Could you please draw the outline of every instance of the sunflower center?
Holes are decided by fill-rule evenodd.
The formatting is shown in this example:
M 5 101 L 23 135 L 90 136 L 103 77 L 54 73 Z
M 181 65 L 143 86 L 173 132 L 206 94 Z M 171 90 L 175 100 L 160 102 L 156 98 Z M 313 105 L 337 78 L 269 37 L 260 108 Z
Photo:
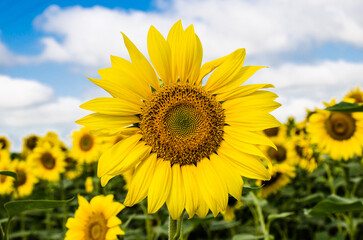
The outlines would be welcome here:
M 295 151 L 299 157 L 304 158 L 305 157 L 304 154 L 304 148 L 303 147 L 299 145 L 295 145 Z
M 7 143 L 5 139 L 0 139 L 0 149 L 6 149 L 7 147 Z
M 18 187 L 24 185 L 26 183 L 27 177 L 25 172 L 21 170 L 16 170 L 16 172 L 18 176 L 18 181 L 17 179 L 14 183 L 15 187 Z
M 267 187 L 273 185 L 282 175 L 282 173 L 278 172 L 277 172 L 273 175 L 272 175 L 270 180 L 268 181 L 262 181 L 262 183 L 263 187 Z
M 270 147 L 267 152 L 267 153 L 270 158 L 275 160 L 280 163 L 286 160 L 287 156 L 287 151 L 285 147 L 280 145 L 276 144 L 277 150 L 277 152 L 274 148 Z
M 270 137 L 277 136 L 279 131 L 279 127 L 273 127 L 275 128 L 271 128 L 263 130 L 266 135 Z
M 140 127 L 143 135 L 143 140 L 152 147 L 152 151 L 158 154 L 158 157 L 162 158 L 167 161 L 170 161 L 171 165 L 176 164 L 184 165 L 195 164 L 202 159 L 209 156 L 219 148 L 223 136 L 224 114 L 221 104 L 215 100 L 215 98 L 201 88 L 187 85 L 177 85 L 164 87 L 160 90 L 154 93 L 150 101 L 146 102 L 142 111 Z
M 355 124 L 355 120 L 353 118 L 350 113 L 333 112 L 330 116 L 325 122 L 325 127 L 327 131 L 327 132 L 333 139 L 341 141 L 342 140 L 346 140 L 350 138 L 354 135 L 356 128 Z
M 103 214 L 94 214 L 89 218 L 89 222 L 87 227 L 86 230 L 86 238 L 84 239 L 91 240 L 103 240 L 106 238 L 107 228 L 107 222 Z
M 45 152 L 41 157 L 41 161 L 43 165 L 46 169 L 53 169 L 55 167 L 56 161 L 52 154 L 48 152 Z
M 89 151 L 93 146 L 94 144 L 94 140 L 92 136 L 88 134 L 84 134 L 81 138 L 79 143 L 80 145 L 81 150 L 85 151 Z
M 66 171 L 70 171 L 74 169 L 76 169 L 77 163 L 77 161 L 71 157 L 70 158 L 69 156 L 65 158 L 66 165 L 65 169 Z
M 31 150 L 32 150 L 36 147 L 38 139 L 36 136 L 33 136 L 29 137 L 26 141 L 26 146 Z

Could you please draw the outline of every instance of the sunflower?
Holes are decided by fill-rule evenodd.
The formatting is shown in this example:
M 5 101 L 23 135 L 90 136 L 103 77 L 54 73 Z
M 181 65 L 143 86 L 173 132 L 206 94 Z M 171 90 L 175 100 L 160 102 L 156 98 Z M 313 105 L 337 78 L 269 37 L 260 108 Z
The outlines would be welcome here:
M 91 163 L 97 161 L 100 155 L 101 151 L 101 145 L 100 141 L 101 139 L 96 136 L 92 135 L 91 136 L 90 129 L 85 127 L 83 128 L 82 128 L 78 131 L 74 131 L 72 136 L 73 140 L 71 154 L 71 156 L 81 162 Z
M 355 155 L 362 156 L 363 138 L 363 114 L 359 112 L 337 112 L 317 109 L 315 113 L 310 116 L 307 129 L 311 137 L 311 142 L 319 148 L 323 154 L 329 154 L 332 159 L 339 160 L 343 159 L 347 160 L 351 158 Z
M 29 161 L 33 164 L 35 171 L 36 176 L 41 179 L 47 180 L 53 182 L 59 181 L 61 172 L 62 174 L 65 170 L 65 153 L 58 147 L 53 147 L 48 143 L 41 146 L 36 147 L 31 155 L 29 155 Z
M 105 196 L 101 195 L 95 197 L 89 202 L 82 196 L 78 195 L 79 208 L 75 211 L 75 217 L 67 220 L 66 226 L 68 230 L 66 234 L 65 240 L 105 240 L 103 239 L 112 240 L 116 240 L 118 235 L 124 235 L 124 233 L 119 226 L 122 222 L 116 215 L 125 207 L 120 203 L 113 201 L 113 195 L 109 195 Z
M 123 33 L 124 41 L 130 55 L 131 62 L 111 55 L 112 68 L 99 70 L 102 79 L 89 79 L 94 83 L 105 89 L 113 96 L 94 99 L 81 105 L 82 108 L 96 112 L 77 121 L 77 123 L 93 128 L 96 134 L 116 134 L 133 131 L 132 135 L 122 140 L 103 153 L 98 162 L 98 173 L 103 186 L 110 179 L 131 169 L 135 169 L 124 204 L 129 207 L 148 197 L 148 213 L 155 213 L 166 202 L 171 218 L 176 220 L 185 208 L 191 218 L 196 214 L 204 218 L 210 209 L 215 217 L 219 212 L 227 210 L 228 194 L 240 200 L 243 183 L 242 176 L 269 181 L 270 175 L 260 158 L 266 159 L 256 144 L 274 145 L 261 131 L 281 125 L 269 112 L 281 105 L 273 101 L 278 95 L 261 89 L 273 86 L 269 84 L 241 85 L 262 66 L 250 66 L 242 67 L 245 57 L 245 49 L 239 49 L 224 57 L 201 65 L 202 61 L 202 47 L 192 25 L 184 30 L 180 20 L 171 29 L 166 40 L 152 25 L 149 29 L 147 42 L 149 55 L 156 72 L 146 58 Z M 203 78 L 211 73 L 207 83 L 202 87 Z
M 4 136 L 0 136 L 0 151 L 3 150 L 9 151 L 10 147 L 10 141 Z
M 267 181 L 257 181 L 257 185 L 262 186 L 260 193 L 260 197 L 265 198 L 272 194 L 276 194 L 279 191 L 285 186 L 292 181 L 290 179 L 295 177 L 295 167 L 292 166 L 288 164 L 277 164 L 270 168 L 269 170 L 271 174 L 271 179 Z
M 295 157 L 294 152 L 294 145 L 290 138 L 287 138 L 287 137 L 286 133 L 281 133 L 275 137 L 271 137 L 270 140 L 274 143 L 275 147 L 267 146 L 261 146 L 262 151 L 266 154 L 273 163 L 281 164 L 282 163 L 287 163 L 291 165 L 292 165 L 296 164 L 297 160 Z
M 344 98 L 343 101 L 352 103 L 360 105 L 363 105 L 363 90 L 362 92 L 358 86 L 355 90 L 351 90 Z
M 235 218 L 235 211 L 240 209 L 243 205 L 244 204 L 240 201 L 239 201 L 232 197 L 229 197 L 228 202 L 228 204 L 226 210 L 222 212 L 223 218 L 226 222 L 232 222 Z
M 0 150 L 0 163 L 5 163 L 6 165 L 9 164 L 10 160 L 10 153 L 9 151 L 4 149 L 5 150 Z
M 37 183 L 37 179 L 33 173 L 31 165 L 28 161 L 20 161 L 16 159 L 12 162 L 12 169 L 16 172 L 18 176 L 18 180 L 13 179 L 13 183 L 15 190 L 15 197 L 17 198 L 21 198 L 27 196 L 28 196 L 32 193 L 34 186 L 35 183 Z
M 283 138 L 287 137 L 287 131 L 288 131 L 286 126 L 285 125 L 281 125 L 281 126 L 265 129 L 264 128 L 263 132 L 267 137 L 272 138 Z
M 92 193 L 94 189 L 94 187 L 93 178 L 91 177 L 87 177 L 85 181 L 85 189 L 87 193 Z
M 46 144 L 50 144 L 52 148 L 53 147 L 57 147 L 61 149 L 63 150 L 61 151 L 66 151 L 67 149 L 64 143 L 59 139 L 58 135 L 54 132 L 50 131 L 51 132 L 47 132 L 45 136 L 40 138 L 38 143 L 38 147 L 40 145 Z
M 23 139 L 23 144 L 22 155 L 26 156 L 33 152 L 33 151 L 37 146 L 38 142 L 40 139 L 40 137 L 36 135 L 31 135 Z
M 0 175 L 0 195 L 7 195 L 11 193 L 13 188 L 13 178 L 8 176 L 2 175 Z M 2 160 L 4 161 L 0 161 L 0 171 L 12 171 L 11 165 L 9 160 Z
M 66 178 L 71 180 L 74 179 L 82 174 L 83 169 L 81 163 L 76 159 L 71 156 L 70 153 L 66 153 L 65 162 L 65 174 Z

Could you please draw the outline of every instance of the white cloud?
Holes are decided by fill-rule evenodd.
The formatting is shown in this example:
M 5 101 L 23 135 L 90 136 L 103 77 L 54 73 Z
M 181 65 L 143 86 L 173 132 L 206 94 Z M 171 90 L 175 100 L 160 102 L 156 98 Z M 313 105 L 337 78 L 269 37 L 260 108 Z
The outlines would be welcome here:
M 146 42 L 147 31 L 152 23 L 165 35 L 176 20 L 182 19 L 185 26 L 193 23 L 203 43 L 205 59 L 211 59 L 221 56 L 237 48 L 245 47 L 250 56 L 264 57 L 270 55 L 311 49 L 311 47 L 328 42 L 341 42 L 363 48 L 363 16 L 361 12 L 363 8 L 363 1 L 347 1 L 310 0 L 290 1 L 283 0 L 267 1 L 260 0 L 252 1 L 226 0 L 175 0 L 171 2 L 157 1 L 160 10 L 147 12 L 133 10 L 127 11 L 118 8 L 113 9 L 97 6 L 90 8 L 76 7 L 61 8 L 55 5 L 49 7 L 33 22 L 36 28 L 48 35 L 40 40 L 44 46 L 43 52 L 38 56 L 30 57 L 31 62 L 44 61 L 69 62 L 78 64 L 82 66 L 104 66 L 109 63 L 109 54 L 126 56 L 120 31 L 126 33 L 146 55 Z
M 19 78 L 13 78 L 4 75 L 0 75 L 0 110 L 6 108 L 14 108 L 25 107 L 29 106 L 49 100 L 53 95 L 53 90 L 49 87 L 34 80 L 23 79 Z
M 23 109 L 18 109 L 7 112 L 4 116 L 2 120 L 5 125 L 13 127 L 20 126 L 18 127 L 40 125 L 45 125 L 49 126 L 62 123 L 71 123 L 81 117 L 83 112 L 78 106 L 83 102 L 78 99 L 70 97 L 60 97 L 54 101 L 49 102 L 41 104 L 37 106 Z

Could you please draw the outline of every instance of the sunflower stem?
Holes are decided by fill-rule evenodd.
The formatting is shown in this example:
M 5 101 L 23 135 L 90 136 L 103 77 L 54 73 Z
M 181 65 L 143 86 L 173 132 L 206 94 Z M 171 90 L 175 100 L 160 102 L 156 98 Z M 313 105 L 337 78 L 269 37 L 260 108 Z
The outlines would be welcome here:
M 266 227 L 262 210 L 257 198 L 252 191 L 250 193 L 253 199 L 259 219 L 259 220 L 261 227 L 262 232 L 264 236 L 264 240 L 269 240 L 269 233 Z
M 176 234 L 177 230 L 177 220 L 173 220 L 171 216 L 170 215 L 169 213 L 169 238 L 167 239 L 172 240 L 173 240 Z
M 183 220 L 184 210 L 183 212 L 177 221 L 177 227 L 176 232 L 173 238 L 175 240 L 179 239 L 183 239 L 182 228 Z
M 334 182 L 333 179 L 329 165 L 326 163 L 324 163 L 324 167 L 326 171 L 328 177 L 329 187 L 330 185 L 331 194 L 335 194 Z

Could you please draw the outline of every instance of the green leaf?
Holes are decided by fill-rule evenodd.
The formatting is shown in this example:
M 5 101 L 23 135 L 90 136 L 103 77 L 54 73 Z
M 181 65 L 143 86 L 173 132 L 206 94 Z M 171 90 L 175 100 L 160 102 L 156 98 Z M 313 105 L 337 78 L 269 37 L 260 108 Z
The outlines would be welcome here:
M 11 171 L 5 171 L 1 170 L 0 172 L 0 176 L 1 175 L 9 176 L 15 178 L 15 180 L 18 180 L 18 177 L 16 173 Z
M 303 204 L 308 204 L 320 201 L 324 199 L 324 195 L 321 193 L 316 193 L 309 195 L 303 198 L 297 199 L 296 198 L 295 202 Z
M 73 200 L 75 198 L 72 198 L 68 200 L 24 200 L 14 201 L 8 202 L 4 204 L 4 208 L 5 208 L 9 217 L 10 218 L 20 213 L 31 210 L 40 209 L 46 209 L 59 207 Z
M 259 235 L 259 236 L 248 234 L 240 234 L 233 236 L 232 240 L 252 240 L 263 239 L 266 237 L 263 235 Z
M 333 106 L 327 107 L 326 110 L 331 111 L 351 112 L 363 112 L 363 105 L 359 105 L 346 102 L 341 102 Z
M 243 186 L 242 193 L 243 196 L 247 195 L 248 193 L 252 191 L 256 191 L 262 188 L 262 186 L 258 187 Z
M 336 213 L 346 212 L 353 211 L 363 211 L 363 204 L 362 200 L 358 199 L 352 199 L 340 197 L 335 195 L 331 195 L 326 199 L 321 201 L 311 209 L 307 211 L 307 214 L 314 215 L 326 215 Z
M 293 212 L 282 212 L 284 213 L 274 214 L 270 214 L 268 217 L 268 221 L 272 221 L 276 219 L 285 218 L 294 214 Z

